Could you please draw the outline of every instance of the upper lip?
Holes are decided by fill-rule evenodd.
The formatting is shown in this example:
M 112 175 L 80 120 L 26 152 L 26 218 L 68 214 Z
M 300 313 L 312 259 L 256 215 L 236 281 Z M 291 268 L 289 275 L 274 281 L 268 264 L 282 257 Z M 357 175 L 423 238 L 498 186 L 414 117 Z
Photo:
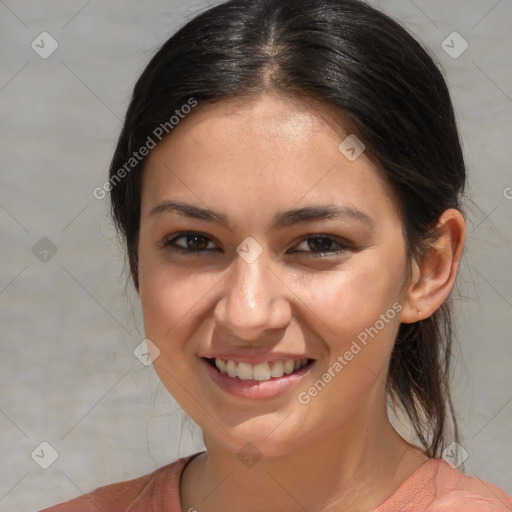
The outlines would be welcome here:
M 280 352 L 270 352 L 258 355 L 251 355 L 247 353 L 223 353 L 218 352 L 214 353 L 201 354 L 201 357 L 209 359 L 215 359 L 215 358 L 237 362 L 255 364 L 267 362 L 308 359 L 313 359 L 305 354 L 295 354 Z

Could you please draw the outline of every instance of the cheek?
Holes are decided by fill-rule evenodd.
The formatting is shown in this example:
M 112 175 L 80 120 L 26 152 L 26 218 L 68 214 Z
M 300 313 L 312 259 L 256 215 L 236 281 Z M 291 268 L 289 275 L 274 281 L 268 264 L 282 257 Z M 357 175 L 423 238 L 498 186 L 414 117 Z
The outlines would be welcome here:
M 321 371 L 304 388 L 300 389 L 299 401 L 303 404 L 311 404 L 317 415 L 330 418 L 327 423 L 331 425 L 346 422 L 373 392 L 382 393 L 385 387 L 387 366 L 399 325 L 399 313 L 401 306 L 398 293 L 398 288 L 390 276 L 380 275 L 368 270 L 368 273 L 356 272 L 339 275 L 337 279 L 331 278 L 317 284 L 310 302 L 312 314 L 308 322 L 314 331 L 322 337 L 325 356 L 321 361 Z
M 180 349 L 188 337 L 182 330 L 191 324 L 193 319 L 197 313 L 197 309 L 201 307 L 201 301 L 205 300 L 209 291 L 215 283 L 214 276 L 206 274 L 195 274 L 193 279 L 190 274 L 180 272 L 175 269 L 160 268 L 157 264 L 142 270 L 140 278 L 140 295 L 146 336 L 158 345 L 168 344 L 170 340 L 175 340 Z
M 309 322 L 315 332 L 322 337 L 327 356 L 322 362 L 322 380 L 330 391 L 322 392 L 323 398 L 318 404 L 338 411 L 342 415 L 346 414 L 359 404 L 371 388 L 385 383 L 386 377 L 385 373 L 400 322 L 401 300 L 400 290 L 403 268 L 400 255 L 395 254 L 386 258 L 381 251 L 369 253 L 356 264 L 346 266 L 342 272 L 327 274 L 320 279 L 318 275 L 309 283 L 305 284 L 304 292 L 311 314 Z M 319 392 L 324 384 L 318 383 L 309 395 L 309 390 L 304 390 L 310 397 Z
M 307 297 L 308 305 L 317 318 L 330 328 L 330 334 L 325 337 L 330 338 L 339 335 L 341 339 L 346 339 L 348 335 L 354 336 L 376 322 L 381 314 L 385 314 L 400 297 L 401 274 L 399 265 L 394 264 L 384 265 L 380 262 L 376 265 L 369 261 L 365 261 L 352 268 L 348 267 L 341 272 L 327 274 L 323 276 L 316 276 L 309 286 L 309 290 L 303 289 L 303 293 Z
M 197 340 L 198 311 L 208 292 L 213 286 L 212 277 L 207 275 L 195 275 L 193 280 L 190 275 L 175 269 L 166 268 L 156 262 L 151 263 L 147 260 L 140 267 L 140 298 L 142 307 L 145 336 L 158 347 L 159 355 L 153 362 L 153 366 L 161 381 L 172 396 L 181 404 L 190 404 L 190 376 L 194 372 L 195 352 L 194 340 Z M 187 388 L 188 392 L 183 391 Z

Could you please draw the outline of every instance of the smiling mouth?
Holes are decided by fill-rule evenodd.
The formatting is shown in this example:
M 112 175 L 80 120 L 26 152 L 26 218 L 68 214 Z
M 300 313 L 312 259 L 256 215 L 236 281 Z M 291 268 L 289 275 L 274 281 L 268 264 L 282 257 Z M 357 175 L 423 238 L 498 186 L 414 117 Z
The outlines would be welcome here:
M 281 378 L 298 372 L 310 366 L 314 363 L 314 359 L 305 358 L 301 359 L 265 362 L 254 364 L 239 362 L 217 358 L 203 358 L 214 368 L 220 373 L 234 379 L 260 381 L 268 381 Z

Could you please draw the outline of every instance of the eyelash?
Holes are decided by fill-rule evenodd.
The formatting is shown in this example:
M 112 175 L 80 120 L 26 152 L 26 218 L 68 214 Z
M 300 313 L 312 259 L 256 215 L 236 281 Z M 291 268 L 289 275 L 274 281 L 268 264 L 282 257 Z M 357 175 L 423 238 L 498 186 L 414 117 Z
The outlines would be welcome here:
M 197 232 L 182 232 L 172 238 L 168 238 L 159 243 L 159 246 L 164 249 L 174 251 L 191 256 L 199 256 L 207 252 L 211 252 L 211 249 L 204 249 L 198 250 L 188 249 L 175 245 L 177 240 L 188 237 L 197 236 L 210 242 L 211 242 L 210 238 L 207 236 Z M 338 245 L 340 249 L 333 251 L 333 250 L 325 252 L 297 251 L 298 252 L 310 252 L 311 257 L 321 257 L 327 255 L 337 255 L 351 248 L 349 244 L 342 242 L 331 236 L 327 235 L 316 234 L 302 238 L 298 245 L 309 240 L 319 239 L 324 240 L 329 240 Z

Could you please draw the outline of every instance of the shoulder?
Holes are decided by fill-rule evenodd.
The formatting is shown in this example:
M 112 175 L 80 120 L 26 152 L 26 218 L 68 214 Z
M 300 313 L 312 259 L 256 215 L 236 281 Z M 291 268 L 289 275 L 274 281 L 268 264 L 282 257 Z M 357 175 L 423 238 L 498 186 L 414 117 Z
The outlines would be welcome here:
M 403 483 L 401 487 L 374 512 L 387 512 L 399 510 L 413 512 L 512 512 L 512 498 L 501 489 L 490 483 L 475 477 L 466 475 L 442 459 L 430 459 Z
M 512 498 L 501 489 L 491 483 L 473 476 L 466 475 L 443 460 L 437 458 L 438 469 L 436 476 L 436 498 L 433 504 L 432 511 L 448 511 L 452 510 L 457 511 L 463 510 L 467 511 L 490 512 L 502 512 L 512 511 Z
M 186 463 L 197 454 L 181 458 L 146 475 L 136 478 L 103 486 L 74 499 L 45 509 L 39 512 L 98 512 L 98 510 L 107 510 L 111 512 L 127 512 L 131 510 L 140 510 L 144 506 L 151 506 L 154 502 L 163 503 L 165 490 L 166 506 L 170 506 L 173 500 L 179 500 L 179 483 L 181 474 Z
M 456 468 L 452 466 L 442 459 L 434 459 L 436 467 L 435 470 L 435 498 L 432 509 L 433 511 L 450 510 L 460 510 L 484 512 L 489 511 L 512 511 L 512 498 L 502 490 L 496 486 L 484 480 L 464 474 Z

